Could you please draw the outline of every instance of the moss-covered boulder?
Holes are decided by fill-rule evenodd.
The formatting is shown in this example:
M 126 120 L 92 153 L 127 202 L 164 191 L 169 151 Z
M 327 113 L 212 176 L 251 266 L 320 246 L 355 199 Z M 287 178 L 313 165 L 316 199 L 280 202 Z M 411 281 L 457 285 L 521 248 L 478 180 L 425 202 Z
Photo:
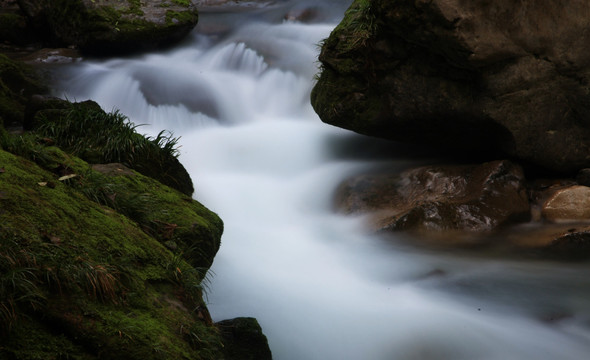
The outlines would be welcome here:
M 203 283 L 208 268 L 219 245 L 222 228 L 219 218 L 193 199 L 138 173 L 108 176 L 94 170 L 85 162 L 54 147 L 39 147 L 34 162 L 0 149 L 0 332 L 0 359 L 47 359 L 56 358 L 89 359 L 219 359 L 223 341 L 217 329 L 212 324 L 202 297 Z M 2 146 L 30 156 L 22 150 L 28 142 L 22 139 L 8 139 L 4 132 Z M 180 245 L 173 251 L 164 244 L 173 240 Z M 160 229 L 159 224 L 170 225 Z
M 28 18 L 31 26 L 36 29 L 39 35 L 52 45 L 63 46 L 75 45 L 88 54 L 103 55 L 127 53 L 148 50 L 169 45 L 182 39 L 193 29 L 198 20 L 198 13 L 195 5 L 189 0 L 43 0 L 18 0 L 19 5 Z
M 146 137 L 136 132 L 137 126 L 131 122 L 123 115 L 117 111 L 109 113 L 104 112 L 97 103 L 90 101 L 75 103 L 49 97 L 40 97 L 36 96 L 28 103 L 24 128 L 34 130 L 45 138 L 88 162 L 95 164 L 119 162 L 182 192 L 187 195 L 192 195 L 194 188 L 189 174 L 177 158 L 178 152 L 176 147 L 178 139 L 162 130 L 156 137 Z
M 589 2 L 487 0 L 457 1 L 354 0 L 341 23 L 324 43 L 320 55 L 323 71 L 312 93 L 312 104 L 324 122 L 365 134 L 401 141 L 432 144 L 469 152 L 493 150 L 555 171 L 573 172 L 590 165 L 590 146 L 587 140 L 590 136 L 590 58 L 584 45 L 590 40 Z

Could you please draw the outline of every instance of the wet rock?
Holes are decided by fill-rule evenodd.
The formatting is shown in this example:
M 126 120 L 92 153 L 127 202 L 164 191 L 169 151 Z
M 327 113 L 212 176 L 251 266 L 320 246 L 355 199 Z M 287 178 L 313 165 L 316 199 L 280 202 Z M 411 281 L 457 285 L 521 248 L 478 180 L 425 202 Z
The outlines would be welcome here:
M 339 210 L 349 214 L 367 214 L 372 228 L 377 231 L 418 230 L 432 232 L 457 230 L 471 232 L 488 232 L 506 224 L 518 221 L 528 220 L 530 216 L 529 203 L 524 184 L 524 177 L 520 167 L 508 161 L 496 161 L 479 165 L 431 166 L 412 169 L 397 175 L 361 175 L 348 180 L 339 187 L 336 196 L 336 203 Z
M 555 239 L 546 247 L 544 252 L 552 257 L 561 259 L 574 260 L 585 260 L 590 258 L 590 229 L 566 234 Z
M 135 1 L 117 0 L 113 1 L 101 0 L 55 0 L 50 2 L 39 0 L 18 0 L 18 4 L 27 17 L 31 26 L 36 29 L 39 36 L 52 46 L 65 46 L 74 45 L 80 48 L 84 53 L 101 56 L 150 50 L 170 45 L 184 38 L 194 27 L 198 20 L 198 13 L 195 5 L 190 1 L 155 0 Z
M 542 216 L 546 219 L 552 221 L 575 221 L 586 220 L 590 221 L 590 187 L 577 185 L 560 189 L 554 192 L 544 203 L 542 209 Z
M 81 56 L 77 50 L 69 48 L 43 48 L 27 54 L 19 58 L 19 60 L 27 63 L 36 64 L 59 64 L 70 63 L 75 62 L 81 60 Z
M 221 321 L 216 324 L 224 340 L 224 354 L 226 360 L 268 360 L 272 359 L 272 355 L 268 343 L 266 336 L 262 333 L 262 329 L 255 318 L 236 318 L 234 319 Z
M 581 260 L 590 258 L 590 226 L 586 223 L 532 223 L 508 229 L 505 234 L 504 239 L 508 245 L 511 252 L 515 252 L 529 256 L 555 259 L 562 260 Z
M 312 104 L 324 122 L 364 134 L 409 142 L 437 144 L 444 148 L 455 147 L 464 151 L 492 149 L 552 170 L 567 172 L 590 166 L 590 121 L 590 54 L 584 45 L 590 41 L 590 3 L 582 1 L 543 0 L 539 1 L 482 0 L 470 1 L 450 0 L 418 1 L 355 0 L 340 24 L 325 42 L 320 55 L 323 71 L 312 93 Z

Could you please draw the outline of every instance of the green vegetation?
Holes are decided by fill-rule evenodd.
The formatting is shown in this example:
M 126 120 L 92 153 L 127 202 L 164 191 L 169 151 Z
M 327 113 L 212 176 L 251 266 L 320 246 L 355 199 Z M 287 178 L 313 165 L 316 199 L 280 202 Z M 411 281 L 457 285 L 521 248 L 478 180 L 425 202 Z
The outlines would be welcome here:
M 0 149 L 0 322 L 3 336 L 0 341 L 0 358 L 31 359 L 56 358 L 56 341 L 69 351 L 65 358 L 100 358 L 102 353 L 108 353 L 110 359 L 141 359 L 216 358 L 213 354 L 221 348 L 221 341 L 216 329 L 212 327 L 202 297 L 205 275 L 219 244 L 222 226 L 218 217 L 189 197 L 138 173 L 128 172 L 123 175 L 106 175 L 92 169 L 89 164 L 53 146 L 35 144 L 33 135 L 10 135 L 3 131 L 0 144 L 4 150 L 12 147 L 37 163 Z M 201 257 L 187 251 L 191 247 L 216 249 Z M 28 336 L 19 336 L 26 331 L 32 331 L 39 341 L 35 345 L 28 343 Z M 179 246 L 173 251 L 162 244 L 167 241 L 175 241 Z M 26 150 L 27 144 L 32 145 L 35 150 Z M 205 265 L 197 268 L 190 263 Z M 42 157 L 30 154 L 44 153 Z
M 24 67 L 0 55 L 0 100 L 8 105 L 0 108 L 0 117 L 18 125 L 28 121 L 33 131 L 13 134 L 0 125 L 0 358 L 21 360 L 42 359 L 216 359 L 221 357 L 222 337 L 212 322 L 203 299 L 208 270 L 219 247 L 223 224 L 216 215 L 191 198 L 192 181 L 177 159 L 177 139 L 165 132 L 151 138 L 138 134 L 134 125 L 118 112 L 106 113 L 93 102 L 75 104 L 53 99 L 26 108 L 26 95 L 39 90 Z M 180 188 L 184 181 L 184 194 L 163 184 L 167 179 Z M 86 160 L 96 163 L 117 162 L 113 165 L 92 166 Z
M 364 47 L 375 33 L 377 28 L 376 18 L 372 11 L 370 0 L 355 0 L 346 12 L 342 22 L 334 29 L 332 38 L 338 39 L 337 49 L 344 52 L 356 50 L 360 47 Z
M 190 0 L 172 0 L 173 3 L 184 6 L 189 6 L 191 2 Z
M 147 137 L 136 132 L 137 126 L 117 111 L 110 113 L 104 112 L 96 103 L 90 102 L 69 105 L 65 110 L 48 109 L 39 111 L 35 118 L 35 123 L 38 124 L 36 131 L 41 137 L 47 138 L 66 151 L 91 163 L 108 163 L 119 162 L 180 191 L 188 195 L 192 194 L 194 190 L 190 177 L 177 158 L 179 154 L 177 148 L 178 139 L 170 133 L 162 131 L 155 137 Z

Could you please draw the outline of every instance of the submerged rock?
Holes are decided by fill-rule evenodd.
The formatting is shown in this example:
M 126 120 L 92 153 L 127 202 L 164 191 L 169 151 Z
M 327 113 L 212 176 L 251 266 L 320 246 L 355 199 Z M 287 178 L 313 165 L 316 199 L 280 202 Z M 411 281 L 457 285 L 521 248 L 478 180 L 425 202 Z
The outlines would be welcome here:
M 396 175 L 361 175 L 348 180 L 339 187 L 336 196 L 337 207 L 343 212 L 351 214 L 368 214 L 372 228 L 377 231 L 418 230 L 433 232 L 456 230 L 471 232 L 489 232 L 503 225 L 530 218 L 530 209 L 521 168 L 507 161 L 496 161 L 479 165 L 431 166 L 412 169 Z
M 492 149 L 552 170 L 567 172 L 590 166 L 590 85 L 590 55 L 585 46 L 590 40 L 590 3 L 583 1 L 473 1 L 445 0 L 423 1 L 355 0 L 343 20 L 323 44 L 320 57 L 322 73 L 312 93 L 312 104 L 324 122 L 364 134 L 403 141 L 437 144 L 446 148 L 456 147 L 465 151 Z
M 54 46 L 65 46 L 74 45 L 80 48 L 84 53 L 103 56 L 149 50 L 169 45 L 182 39 L 194 28 L 198 20 L 198 11 L 191 0 L 146 0 L 138 1 L 116 0 L 55 0 L 51 1 L 33 0 L 18 0 L 19 5 L 28 18 L 30 26 L 36 29 L 39 36 Z

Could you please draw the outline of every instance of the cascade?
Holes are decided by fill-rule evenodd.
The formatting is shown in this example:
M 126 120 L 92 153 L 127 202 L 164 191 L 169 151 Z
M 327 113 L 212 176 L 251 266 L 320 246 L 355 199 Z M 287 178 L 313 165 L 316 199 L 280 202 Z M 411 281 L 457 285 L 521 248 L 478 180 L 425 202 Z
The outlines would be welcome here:
M 201 23 L 186 42 L 170 50 L 133 57 L 102 60 L 88 59 L 60 68 L 57 95 L 80 101 L 93 98 L 107 111 L 118 109 L 141 127 L 137 130 L 153 135 L 166 128 L 181 137 L 180 160 L 192 175 L 196 187 L 195 198 L 220 215 L 225 223 L 224 237 L 209 278 L 208 305 L 215 321 L 244 315 L 256 317 L 262 325 L 276 360 L 445 359 L 584 359 L 590 351 L 590 281 L 584 274 L 588 266 L 466 256 L 409 247 L 365 234 L 361 220 L 332 213 L 331 198 L 337 184 L 348 176 L 380 166 L 403 169 L 422 160 L 400 155 L 391 158 L 373 157 L 356 144 L 369 144 L 363 137 L 321 123 L 308 101 L 317 67 L 318 45 L 338 22 L 349 2 L 342 0 L 317 1 L 282 1 L 249 11 L 201 13 Z M 283 20 L 289 10 L 307 6 L 319 14 L 309 23 Z M 212 23 L 226 28 L 221 34 L 208 28 Z

